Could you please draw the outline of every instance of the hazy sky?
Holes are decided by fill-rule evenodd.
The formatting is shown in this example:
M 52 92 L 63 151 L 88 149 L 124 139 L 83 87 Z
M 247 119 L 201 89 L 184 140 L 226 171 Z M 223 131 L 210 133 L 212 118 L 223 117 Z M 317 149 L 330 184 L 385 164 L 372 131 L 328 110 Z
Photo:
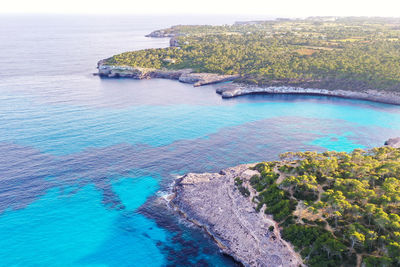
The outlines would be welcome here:
M 330 15 L 345 16 L 349 15 L 362 16 L 400 16 L 400 0 L 243 0 L 239 1 L 231 0 L 197 0 L 195 1 L 187 0 L 83 0 L 3 0 L 0 6 L 0 13 L 79 13 L 102 14 L 164 14 L 180 14 L 184 13 L 201 14 L 248 14 L 286 16 L 296 16 L 300 17 L 314 15 Z

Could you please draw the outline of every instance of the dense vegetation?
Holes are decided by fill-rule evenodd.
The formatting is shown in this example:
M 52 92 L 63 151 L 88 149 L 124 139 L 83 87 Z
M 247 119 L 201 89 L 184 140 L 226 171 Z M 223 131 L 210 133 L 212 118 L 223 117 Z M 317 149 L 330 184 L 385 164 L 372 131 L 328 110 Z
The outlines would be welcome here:
M 380 18 L 310 18 L 303 20 L 284 20 L 237 23 L 233 25 L 217 26 L 177 26 L 163 30 L 163 33 L 175 35 L 179 46 L 162 49 L 150 49 L 123 53 L 108 59 L 107 64 L 124 65 L 140 67 L 176 69 L 191 68 L 198 72 L 208 72 L 224 74 L 241 74 L 240 82 L 270 85 L 268 84 L 307 84 L 311 86 L 323 86 L 328 89 L 338 88 L 355 90 L 372 88 L 388 90 L 400 90 L 400 19 Z
M 326 152 L 322 153 L 310 152 L 288 153 L 281 155 L 282 161 L 269 162 L 261 163 L 255 166 L 261 175 L 255 175 L 246 184 L 240 177 L 235 180 L 236 186 L 243 188 L 252 187 L 257 193 L 252 200 L 256 205 L 257 210 L 273 215 L 275 220 L 279 222 L 283 238 L 291 242 L 300 253 L 308 266 L 355 266 L 363 263 L 366 267 L 379 266 L 400 266 L 400 149 L 383 147 L 365 151 L 357 149 L 351 153 L 339 152 Z M 248 190 L 239 189 L 246 197 L 250 195 Z

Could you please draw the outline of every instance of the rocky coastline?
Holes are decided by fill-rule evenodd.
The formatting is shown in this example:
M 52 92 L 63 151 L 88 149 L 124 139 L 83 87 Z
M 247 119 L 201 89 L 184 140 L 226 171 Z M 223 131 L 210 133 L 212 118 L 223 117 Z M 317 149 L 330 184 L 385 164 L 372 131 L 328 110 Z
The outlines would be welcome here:
M 171 194 L 168 198 L 168 202 L 172 208 L 188 221 L 204 229 L 213 239 L 222 251 L 244 266 L 293 267 L 305 266 L 300 255 L 294 249 L 292 245 L 281 238 L 279 225 L 271 215 L 265 214 L 265 206 L 257 213 L 256 204 L 251 200 L 258 194 L 250 185 L 250 177 L 261 174 L 253 168 L 256 164 L 244 164 L 222 170 L 218 173 L 189 173 L 175 180 Z M 400 137 L 387 139 L 383 145 L 395 148 L 400 148 Z M 235 184 L 237 177 L 243 182 L 243 186 L 249 190 L 248 196 L 244 196 Z
M 263 266 L 276 267 L 281 266 L 294 267 L 303 266 L 301 258 L 294 250 L 292 246 L 281 238 L 277 223 L 262 211 L 256 213 L 254 203 L 248 198 L 244 197 L 234 185 L 234 179 L 239 176 L 247 183 L 252 176 L 259 172 L 248 169 L 254 165 L 248 164 L 226 169 L 218 173 L 208 173 L 198 174 L 190 173 L 176 180 L 174 187 L 174 193 L 170 204 L 188 220 L 204 229 L 213 238 L 224 253 L 229 255 L 245 266 Z M 250 192 L 253 196 L 256 192 Z
M 196 87 L 206 85 L 225 82 L 232 81 L 238 78 L 238 75 L 223 75 L 211 73 L 194 73 L 192 69 L 170 70 L 165 70 L 146 68 L 135 67 L 125 66 L 117 66 L 104 64 L 105 60 L 98 61 L 98 71 L 97 75 L 101 77 L 112 78 L 122 78 L 145 79 L 159 78 L 177 80 L 181 82 L 186 83 L 192 84 Z
M 400 93 L 387 91 L 380 91 L 372 89 L 361 91 L 356 91 L 336 89 L 334 90 L 314 88 L 307 88 L 288 86 L 270 86 L 262 87 L 244 84 L 231 83 L 229 84 L 223 85 L 217 88 L 216 92 L 222 96 L 222 98 L 231 98 L 243 95 L 256 94 L 290 94 L 311 95 L 330 96 L 371 101 L 391 104 L 400 105 Z
M 258 86 L 233 82 L 241 77 L 238 75 L 223 75 L 212 73 L 195 73 L 192 69 L 170 70 L 166 70 L 125 66 L 106 65 L 106 60 L 100 60 L 98 63 L 98 71 L 97 76 L 109 78 L 122 78 L 145 79 L 159 78 L 177 80 L 184 83 L 192 84 L 196 87 L 205 85 L 225 83 L 216 88 L 216 93 L 220 94 L 223 98 L 232 98 L 244 95 L 259 94 L 289 94 L 310 95 L 329 96 L 353 99 L 365 100 L 390 104 L 400 105 L 400 93 L 393 91 L 381 91 L 373 89 L 360 90 L 356 91 L 337 89 L 306 88 L 288 85 L 270 86 Z
M 394 137 L 396 138 L 391 138 L 387 140 L 384 144 L 386 146 L 390 146 L 394 148 L 400 148 L 400 137 Z
M 170 70 L 145 68 L 126 66 L 117 66 L 107 64 L 107 58 L 99 61 L 97 65 L 98 71 L 97 76 L 109 78 L 122 78 L 145 79 L 159 78 L 177 80 L 184 83 L 192 84 L 196 87 L 206 85 L 224 83 L 216 89 L 216 93 L 220 94 L 224 98 L 233 98 L 238 96 L 256 94 L 288 94 L 311 95 L 340 97 L 343 98 L 364 100 L 389 104 L 400 105 L 400 93 L 395 91 L 381 90 L 374 88 L 370 88 L 364 84 L 353 81 L 308 81 L 304 82 L 282 81 L 272 81 L 268 84 L 257 86 L 245 83 L 234 82 L 241 78 L 240 75 L 224 75 L 213 73 L 195 73 L 192 69 Z M 147 37 L 158 38 L 170 38 L 170 47 L 179 47 L 178 37 L 182 35 L 177 28 L 179 26 L 173 26 L 168 29 L 156 30 L 145 36 Z M 345 90 L 336 88 L 345 88 Z M 353 88 L 353 90 L 346 88 Z
M 172 27 L 168 29 L 164 29 L 152 31 L 152 32 L 146 35 L 145 36 L 145 37 L 158 38 L 163 38 L 174 37 L 179 35 L 178 31 L 176 30 L 176 26 L 172 26 Z

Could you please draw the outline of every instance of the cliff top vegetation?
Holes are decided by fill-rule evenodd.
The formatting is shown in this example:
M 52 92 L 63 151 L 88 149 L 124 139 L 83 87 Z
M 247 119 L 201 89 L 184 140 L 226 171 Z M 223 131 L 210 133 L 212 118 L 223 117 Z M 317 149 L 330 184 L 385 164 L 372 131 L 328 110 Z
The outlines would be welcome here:
M 106 64 L 164 69 L 179 69 L 190 68 L 198 72 L 206 72 L 224 74 L 240 74 L 239 82 L 260 85 L 278 85 L 283 84 L 316 87 L 328 89 L 340 89 L 359 90 L 372 89 L 400 91 L 400 19 L 392 18 L 334 18 L 314 17 L 314 18 L 290 20 L 286 19 L 236 23 L 232 25 L 213 26 L 203 25 L 180 25 L 157 31 L 158 36 L 174 36 L 176 46 L 167 48 L 142 50 L 118 54 L 106 60 Z
M 376 266 L 400 266 L 400 149 L 388 147 L 381 147 L 366 151 L 356 149 L 352 153 L 338 152 L 326 152 L 322 153 L 310 152 L 286 153 L 281 155 L 282 161 L 266 162 L 257 164 L 254 169 L 258 170 L 261 175 L 255 175 L 246 184 L 240 177 L 236 178 L 236 185 L 241 193 L 246 197 L 250 196 L 249 189 L 257 191 L 252 200 L 255 204 L 257 211 L 272 214 L 275 220 L 279 222 L 283 238 L 291 242 L 301 254 L 308 266 L 361 266 L 361 262 L 369 267 Z

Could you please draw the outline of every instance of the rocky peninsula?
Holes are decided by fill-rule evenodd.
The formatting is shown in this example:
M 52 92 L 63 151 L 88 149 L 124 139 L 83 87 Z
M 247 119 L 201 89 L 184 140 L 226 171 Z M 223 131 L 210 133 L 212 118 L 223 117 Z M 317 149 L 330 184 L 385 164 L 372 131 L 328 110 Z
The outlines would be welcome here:
M 145 36 L 155 38 L 170 38 L 170 46 L 166 48 L 141 50 L 122 53 L 99 62 L 99 76 L 112 78 L 125 77 L 138 79 L 161 78 L 173 79 L 193 84 L 197 86 L 232 81 L 229 85 L 224 84 L 216 90 L 225 98 L 251 94 L 300 94 L 330 96 L 366 100 L 400 105 L 400 69 L 399 65 L 400 53 L 398 47 L 400 40 L 399 20 L 391 18 L 351 18 L 311 17 L 299 20 L 281 19 L 262 21 L 239 22 L 232 25 L 178 25 L 154 31 Z
M 249 169 L 252 165 L 242 165 L 224 170 L 219 173 L 208 173 L 198 174 L 190 173 L 177 180 L 174 189 L 174 197 L 170 203 L 190 221 L 203 228 L 212 236 L 223 252 L 231 256 L 245 266 L 275 266 L 296 267 L 302 265 L 301 258 L 288 243 L 281 238 L 278 226 L 271 216 L 261 212 L 256 212 L 254 204 L 241 194 L 235 186 L 234 178 L 239 177 L 247 183 L 253 175 L 259 175 L 258 171 Z M 254 190 L 250 193 L 252 197 L 256 192 Z
M 374 238 L 368 241 L 358 237 L 374 233 L 380 229 L 380 221 L 370 218 L 378 218 L 380 213 L 390 219 L 387 224 L 399 219 L 393 212 L 397 211 L 380 204 L 370 204 L 377 195 L 390 200 L 390 197 L 400 197 L 398 191 L 388 192 L 387 185 L 396 182 L 398 178 L 390 178 L 397 169 L 388 170 L 391 175 L 379 177 L 383 182 L 383 186 L 370 181 L 367 189 L 342 186 L 342 183 L 358 183 L 357 173 L 351 174 L 351 170 L 361 168 L 366 171 L 366 177 L 389 164 L 399 166 L 400 150 L 400 137 L 388 139 L 384 146 L 366 151 L 357 149 L 350 153 L 336 152 L 288 152 L 280 155 L 281 161 L 265 162 L 254 164 L 245 164 L 223 170 L 218 173 L 189 173 L 175 180 L 172 197 L 169 198 L 171 206 L 189 221 L 202 228 L 213 238 L 223 252 L 229 255 L 245 266 L 351 266 L 396 266 L 389 264 L 400 251 L 381 251 L 379 242 Z M 392 232 L 386 231 L 383 235 L 392 240 Z M 364 207 L 357 196 L 366 194 L 370 194 L 362 199 Z M 363 242 L 369 242 L 370 249 L 365 249 Z M 376 210 L 369 210 L 372 206 L 376 205 Z M 343 180 L 345 174 L 352 176 Z M 349 169 L 345 166 L 354 166 Z M 391 246 L 390 242 L 384 245 Z

